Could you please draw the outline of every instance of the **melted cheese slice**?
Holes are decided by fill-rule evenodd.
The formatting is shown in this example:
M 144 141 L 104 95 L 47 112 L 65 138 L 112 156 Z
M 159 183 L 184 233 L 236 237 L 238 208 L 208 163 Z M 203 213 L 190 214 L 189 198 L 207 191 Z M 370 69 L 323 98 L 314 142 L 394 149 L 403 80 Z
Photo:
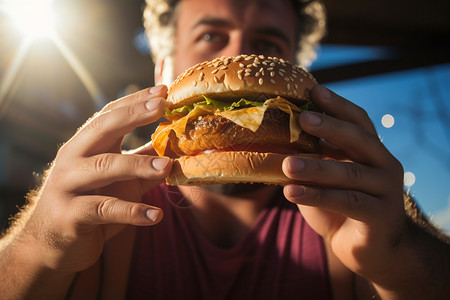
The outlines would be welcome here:
M 218 115 L 228 119 L 240 126 L 256 132 L 263 120 L 265 111 L 270 108 L 277 108 L 290 115 L 290 142 L 294 142 L 298 140 L 301 132 L 301 129 L 297 122 L 295 114 L 297 114 L 301 112 L 300 108 L 288 101 L 280 97 L 266 100 L 262 106 L 256 107 L 252 107 L 222 111 L 212 106 L 206 105 L 197 105 L 185 116 L 171 123 L 167 122 L 161 123 L 155 132 L 152 136 L 153 146 L 156 151 L 160 156 L 164 155 L 171 131 L 175 133 L 177 137 L 181 137 L 184 134 L 187 122 L 197 118 L 200 116 L 211 115 Z

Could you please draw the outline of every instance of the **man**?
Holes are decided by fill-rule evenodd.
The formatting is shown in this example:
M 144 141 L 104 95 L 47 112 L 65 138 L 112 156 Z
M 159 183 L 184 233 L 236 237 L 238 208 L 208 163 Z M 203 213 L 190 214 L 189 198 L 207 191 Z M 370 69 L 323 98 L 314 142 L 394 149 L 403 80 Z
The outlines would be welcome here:
M 327 114 L 301 113 L 299 120 L 304 130 L 327 141 L 326 153 L 331 159 L 325 160 L 287 158 L 283 163 L 283 170 L 289 177 L 313 184 L 305 186 L 289 185 L 283 189 L 285 200 L 278 187 L 270 186 L 246 191 L 192 187 L 172 190 L 160 184 L 171 169 L 171 160 L 156 156 L 150 144 L 122 155 L 121 144 L 124 135 L 137 127 L 158 120 L 164 111 L 167 88 L 161 85 L 137 93 L 111 103 L 91 119 L 60 149 L 41 188 L 31 196 L 32 202 L 17 218 L 11 230 L 1 241 L 0 266 L 0 293 L 4 299 L 55 299 L 226 298 L 265 298 L 344 299 L 371 297 L 377 294 L 384 299 L 442 299 L 449 296 L 448 284 L 450 251 L 448 245 L 412 222 L 404 211 L 401 165 L 381 144 L 369 119 L 363 110 L 324 88 L 317 87 L 312 90 L 312 100 Z M 175 26 L 175 47 L 163 55 L 156 55 L 158 62 L 157 73 L 162 76 L 176 75 L 195 63 L 218 56 L 253 52 L 294 60 L 297 46 L 297 20 L 293 2 L 286 0 L 181 0 L 174 13 L 165 1 L 159 1 L 159 22 Z M 172 204 L 188 199 L 193 205 L 187 209 Z M 310 11 L 321 11 L 317 6 L 308 6 Z M 302 4 L 296 4 L 296 9 L 302 9 Z

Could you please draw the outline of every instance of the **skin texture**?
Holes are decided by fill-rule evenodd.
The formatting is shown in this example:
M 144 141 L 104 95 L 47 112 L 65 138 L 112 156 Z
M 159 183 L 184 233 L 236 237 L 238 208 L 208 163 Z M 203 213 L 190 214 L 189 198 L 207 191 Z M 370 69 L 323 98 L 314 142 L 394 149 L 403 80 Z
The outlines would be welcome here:
M 124 135 L 137 127 L 158 120 L 164 112 L 167 87 L 161 86 L 156 88 L 144 90 L 109 104 L 85 124 L 72 139 L 61 148 L 47 175 L 46 180 L 35 200 L 7 237 L 1 241 L 0 246 L 3 258 L 0 262 L 1 269 L 8 272 L 2 272 L 0 276 L 1 283 L 0 293 L 4 299 L 17 299 L 29 297 L 35 299 L 63 299 L 77 272 L 84 270 L 95 264 L 103 250 L 104 242 L 123 229 L 125 224 L 144 226 L 156 224 L 162 219 L 162 213 L 159 209 L 138 203 L 143 194 L 152 187 L 160 183 L 171 170 L 171 160 L 142 154 L 152 153 L 151 147 L 145 147 L 129 154 L 121 154 L 121 144 Z M 26 263 L 27 269 L 17 268 L 9 262 Z
M 158 120 L 163 114 L 168 89 L 163 85 L 125 97 L 109 104 L 85 124 L 59 151 L 44 179 L 42 188 L 33 193 L 31 202 L 0 242 L 0 295 L 5 299 L 99 299 L 124 299 L 125 295 L 135 227 L 156 225 L 162 217 L 161 210 L 138 203 L 144 193 L 161 182 L 171 169 L 171 160 L 157 158 L 150 144 L 123 154 L 121 144 L 124 136 L 135 128 Z M 445 277 L 448 273 L 450 251 L 447 245 L 409 223 L 403 208 L 402 167 L 381 143 L 365 111 L 331 92 L 318 86 L 312 90 L 311 100 L 327 114 L 301 113 L 298 121 L 305 131 L 323 139 L 327 160 L 310 159 L 298 160 L 288 158 L 283 163 L 283 169 L 287 176 L 310 183 L 304 186 L 290 185 L 283 188 L 287 199 L 297 204 L 308 222 L 325 239 L 333 291 L 336 299 L 351 299 L 354 287 L 360 296 L 373 285 L 381 296 L 387 299 L 443 299 L 450 294 Z M 181 4 L 177 32 L 177 51 L 174 58 L 174 73 L 178 74 L 191 65 L 217 56 L 258 53 L 294 60 L 294 15 L 289 1 L 186 0 Z M 238 189 L 227 195 L 205 190 L 195 194 L 192 187 L 182 187 L 183 196 L 195 204 L 190 211 L 200 230 L 212 243 L 225 247 L 238 243 L 250 228 L 269 199 L 280 190 L 276 187 L 266 187 L 243 193 Z M 365 277 L 352 286 L 355 273 Z

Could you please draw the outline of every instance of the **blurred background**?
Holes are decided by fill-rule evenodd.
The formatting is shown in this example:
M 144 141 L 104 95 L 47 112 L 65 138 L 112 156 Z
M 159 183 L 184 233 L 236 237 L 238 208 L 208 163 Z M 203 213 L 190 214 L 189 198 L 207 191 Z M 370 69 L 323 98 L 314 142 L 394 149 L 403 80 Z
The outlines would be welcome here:
M 61 144 L 73 135 L 78 127 L 106 103 L 129 93 L 153 85 L 153 67 L 142 25 L 143 0 L 0 0 L 0 230 L 7 228 L 8 220 L 24 202 L 26 192 L 37 184 L 40 175 L 52 160 Z M 436 224 L 450 233 L 450 17 L 450 0 L 400 0 L 359 1 L 355 0 L 325 0 L 329 17 L 328 34 L 318 52 L 318 58 L 310 69 L 319 82 L 366 109 L 373 121 L 383 142 L 402 163 L 405 170 L 405 187 L 417 200 L 421 208 Z M 153 130 L 151 125 L 137 130 L 135 137 L 128 137 L 127 147 L 135 147 L 149 138 Z

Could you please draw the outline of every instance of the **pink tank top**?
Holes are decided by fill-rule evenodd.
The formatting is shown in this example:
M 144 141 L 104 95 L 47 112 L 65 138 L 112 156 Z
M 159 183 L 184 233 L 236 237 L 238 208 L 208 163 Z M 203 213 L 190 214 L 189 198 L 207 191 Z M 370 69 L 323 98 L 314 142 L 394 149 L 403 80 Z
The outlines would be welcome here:
M 182 206 L 183 200 L 177 188 L 160 185 L 144 197 L 144 203 L 161 207 L 164 211 L 164 217 L 160 224 L 152 227 L 142 227 L 138 229 L 129 279 L 127 299 L 204 299 L 208 300 L 221 299 L 332 299 L 325 251 L 322 239 L 306 223 L 296 207 L 281 196 L 262 211 L 253 227 L 243 239 L 233 248 L 219 248 L 208 241 L 197 229 L 187 208 Z

